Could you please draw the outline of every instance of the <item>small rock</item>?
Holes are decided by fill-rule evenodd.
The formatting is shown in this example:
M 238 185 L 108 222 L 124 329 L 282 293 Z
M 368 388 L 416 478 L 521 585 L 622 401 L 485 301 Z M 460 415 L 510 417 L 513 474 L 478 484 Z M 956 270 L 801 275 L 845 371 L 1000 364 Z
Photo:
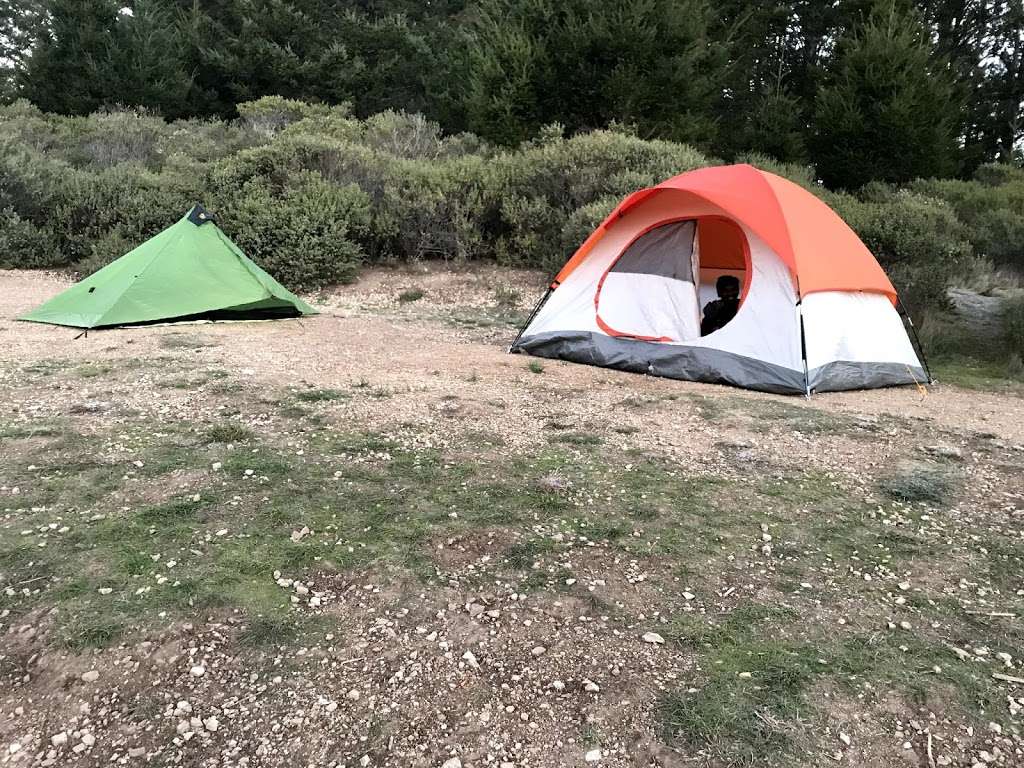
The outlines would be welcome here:
M 531 654 L 535 657 L 539 657 L 545 653 L 547 649 L 544 646 L 538 645 L 531 650 Z
M 190 672 L 191 675 L 196 678 L 200 678 L 204 676 L 206 671 L 205 666 L 201 665 L 196 665 L 191 667 Z
M 208 731 L 215 732 L 218 730 L 219 724 L 219 720 L 215 716 L 211 716 L 202 720 L 204 728 Z
M 593 749 L 586 753 L 584 758 L 586 762 L 596 762 L 600 760 L 602 756 L 602 753 L 600 749 Z
M 584 691 L 592 693 L 596 693 L 600 691 L 600 687 L 594 682 L 588 679 L 583 680 Z
M 554 680 L 551 684 L 552 688 L 557 691 L 563 691 L 565 688 L 565 684 L 560 680 Z
M 96 740 L 94 735 L 89 732 L 86 732 L 81 735 L 80 742 L 86 746 L 86 747 L 90 747 L 94 745 Z
M 842 743 L 847 746 L 851 746 L 851 740 L 850 736 L 845 733 L 839 732 L 839 738 Z
M 221 462 L 213 462 L 212 466 L 212 470 L 215 471 L 219 471 L 222 467 L 223 466 Z
M 67 732 L 63 731 L 53 735 L 50 739 L 51 743 L 54 747 L 58 747 L 62 746 L 66 744 L 68 740 Z
M 145 756 L 147 751 L 145 747 L 137 747 L 135 748 L 130 748 L 128 751 L 128 756 L 131 758 L 137 758 Z
M 360 691 L 357 689 L 351 689 L 346 695 L 346 699 L 353 701 L 358 701 L 360 697 Z
M 642 637 L 643 642 L 653 644 L 663 645 L 665 642 L 664 638 L 660 634 L 653 632 L 646 632 Z
M 467 650 L 463 655 L 462 658 L 472 669 L 477 670 L 481 667 L 480 666 L 475 656 L 472 652 Z
M 99 672 L 96 670 L 91 670 L 82 674 L 81 679 L 85 682 L 91 683 L 97 681 L 99 677 Z
M 456 757 L 452 757 L 444 762 L 440 768 L 462 768 L 462 764 L 460 758 Z

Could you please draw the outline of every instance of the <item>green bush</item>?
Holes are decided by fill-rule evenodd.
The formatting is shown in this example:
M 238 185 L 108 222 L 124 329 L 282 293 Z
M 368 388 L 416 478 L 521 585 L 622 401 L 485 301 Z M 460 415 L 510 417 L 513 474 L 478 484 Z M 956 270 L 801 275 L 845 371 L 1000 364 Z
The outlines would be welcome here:
M 272 96 L 238 106 L 238 120 L 184 120 L 168 122 L 140 110 L 109 110 L 83 118 L 45 114 L 23 100 L 0 108 L 0 264 L 9 267 L 73 267 L 85 273 L 98 269 L 178 219 L 197 201 L 207 205 L 243 250 L 293 289 L 353 279 L 359 264 L 433 259 L 486 260 L 555 272 L 624 196 L 674 175 L 717 162 L 685 144 L 644 139 L 622 126 L 566 137 L 562 125 L 547 125 L 536 139 L 514 148 L 495 149 L 470 134 L 445 136 L 438 125 L 417 114 L 387 111 L 358 120 L 346 106 L 328 107 Z M 946 288 L 951 283 L 990 288 L 1013 283 L 1008 270 L 1024 270 L 1024 170 L 1002 165 L 983 165 L 971 180 L 919 180 L 903 190 L 873 183 L 853 194 L 828 192 L 818 183 L 814 169 L 752 155 L 739 158 L 792 180 L 832 204 L 877 255 L 910 308 L 919 315 L 944 306 Z M 936 322 L 936 338 L 951 335 Z
M 297 174 L 278 195 L 267 187 L 256 184 L 247 184 L 240 195 L 223 213 L 223 227 L 238 246 L 272 275 L 283 283 L 296 289 L 308 289 L 328 284 L 351 282 L 356 277 L 364 255 L 356 239 L 369 221 L 366 197 L 354 186 L 338 187 L 326 182 L 317 174 L 308 171 Z

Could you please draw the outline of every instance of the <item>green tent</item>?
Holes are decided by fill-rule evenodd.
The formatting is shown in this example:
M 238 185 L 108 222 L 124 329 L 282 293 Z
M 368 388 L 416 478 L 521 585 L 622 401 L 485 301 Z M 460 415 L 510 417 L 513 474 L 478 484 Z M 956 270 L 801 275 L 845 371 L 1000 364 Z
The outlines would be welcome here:
M 314 309 L 282 286 L 247 257 L 217 226 L 202 206 L 195 206 L 184 218 L 117 260 L 20 318 L 29 321 L 77 327 L 86 329 L 174 320 L 288 317 L 316 314 Z

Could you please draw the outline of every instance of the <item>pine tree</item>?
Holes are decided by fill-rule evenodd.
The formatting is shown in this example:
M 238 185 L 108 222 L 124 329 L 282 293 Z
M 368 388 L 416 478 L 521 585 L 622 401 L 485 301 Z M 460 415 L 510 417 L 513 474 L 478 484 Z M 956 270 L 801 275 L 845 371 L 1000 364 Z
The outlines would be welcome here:
M 470 127 L 490 139 L 509 144 L 533 136 L 544 125 L 559 121 L 571 131 L 602 127 L 613 121 L 635 125 L 639 134 L 707 144 L 716 130 L 710 106 L 716 96 L 717 70 L 721 62 L 721 49 L 707 38 L 708 9 L 702 0 L 570 0 L 558 3 L 541 0 L 483 0 L 470 45 L 471 76 L 467 108 Z
M 24 69 L 17 74 L 20 93 L 44 111 L 78 114 L 86 114 L 111 101 L 116 93 L 116 85 L 112 79 L 116 71 L 111 65 L 110 54 L 113 49 L 120 6 L 115 0 L 50 0 L 48 24 L 37 29 L 37 36 Z
M 873 180 L 904 182 L 917 177 L 944 176 L 955 171 L 956 142 L 962 106 L 947 64 L 932 54 L 928 32 L 916 14 L 874 13 L 870 20 L 839 42 L 835 64 L 817 98 L 815 123 L 814 158 L 820 175 L 827 185 L 853 189 Z

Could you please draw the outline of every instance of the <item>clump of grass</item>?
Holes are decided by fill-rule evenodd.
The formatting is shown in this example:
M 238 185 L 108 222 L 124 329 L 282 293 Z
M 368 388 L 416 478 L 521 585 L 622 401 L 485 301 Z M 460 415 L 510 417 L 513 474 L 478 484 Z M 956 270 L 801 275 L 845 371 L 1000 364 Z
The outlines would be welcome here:
M 297 399 L 304 402 L 321 402 L 337 400 L 345 397 L 344 393 L 335 389 L 311 389 L 302 391 L 296 394 Z
M 207 441 L 214 443 L 238 443 L 250 440 L 254 438 L 255 434 L 252 430 L 245 426 L 237 423 L 216 424 L 207 431 Z
M 295 636 L 297 629 L 296 621 L 291 616 L 270 614 L 257 616 L 250 621 L 239 635 L 239 643 L 244 646 L 261 648 L 284 645 L 290 642 Z
M 548 441 L 563 443 L 578 446 L 591 446 L 603 443 L 603 438 L 597 434 L 582 432 L 568 432 L 550 436 Z
M 529 371 L 535 374 L 539 374 L 543 373 L 544 369 L 543 364 L 538 361 L 530 361 L 527 367 Z
M 415 302 L 423 298 L 425 294 L 423 290 L 417 287 L 416 287 L 399 292 L 398 299 L 399 303 L 410 303 Z
M 508 285 L 503 284 L 495 287 L 493 291 L 494 301 L 497 306 L 503 309 L 514 309 L 520 302 L 522 295 L 520 290 Z
M 944 502 L 953 491 L 953 481 L 947 472 L 939 468 L 925 465 L 913 465 L 901 469 L 881 480 L 880 485 L 883 492 L 894 500 L 908 503 L 919 502 L 938 504 Z

